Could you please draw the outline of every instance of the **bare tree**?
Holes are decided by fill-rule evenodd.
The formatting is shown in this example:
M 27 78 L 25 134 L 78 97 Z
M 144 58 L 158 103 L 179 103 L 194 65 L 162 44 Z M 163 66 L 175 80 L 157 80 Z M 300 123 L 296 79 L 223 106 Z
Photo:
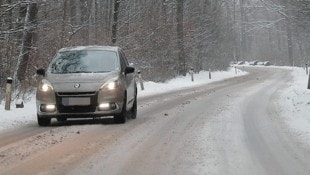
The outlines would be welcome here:
M 231 1 L 221 0 L 197 0 L 193 1 L 177 0 L 78 0 L 30 1 L 14 0 L 0 0 L 0 87 L 4 87 L 6 77 L 13 75 L 24 83 L 32 84 L 36 81 L 34 77 L 36 67 L 46 67 L 58 49 L 62 47 L 91 44 L 117 45 L 123 48 L 133 63 L 143 72 L 144 78 L 155 81 L 163 81 L 178 75 L 185 75 L 189 67 L 193 67 L 196 71 L 212 69 L 217 70 L 226 69 L 231 61 L 238 60 L 267 60 L 272 61 L 276 64 L 291 65 L 293 61 L 297 64 L 308 62 L 310 51 L 310 10 L 309 1 L 267 0 L 235 0 Z M 36 3 L 36 8 L 29 6 Z M 31 14 L 36 14 L 33 20 Z
M 184 41 L 183 24 L 183 16 L 184 0 L 177 0 L 177 10 L 176 14 L 177 20 L 176 18 L 177 24 L 177 44 L 179 52 L 178 55 L 179 58 L 178 63 L 178 70 L 179 74 L 185 76 L 186 74 L 186 63 L 184 45 Z
M 67 21 L 67 14 L 68 0 L 63 0 L 63 6 L 62 21 L 61 31 L 60 38 L 60 46 L 61 48 L 64 47 L 65 40 L 65 36 Z
M 112 44 L 115 44 L 116 42 L 117 36 L 117 32 L 118 16 L 119 12 L 120 0 L 114 0 L 114 4 L 113 17 L 112 33 Z
M 26 71 L 27 70 L 28 62 L 32 46 L 33 33 L 35 29 L 35 22 L 38 9 L 37 8 L 37 4 L 35 3 L 28 3 L 30 4 L 25 4 L 27 10 L 26 11 L 26 15 L 24 21 L 23 33 L 21 47 L 20 55 L 19 56 L 16 67 L 17 68 L 15 76 L 14 75 L 15 80 L 21 81 L 24 80 Z

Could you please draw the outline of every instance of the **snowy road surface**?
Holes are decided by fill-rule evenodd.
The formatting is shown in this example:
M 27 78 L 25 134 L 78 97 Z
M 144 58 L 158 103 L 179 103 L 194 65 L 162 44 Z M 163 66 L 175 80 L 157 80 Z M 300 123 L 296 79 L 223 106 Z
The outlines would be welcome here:
M 0 134 L 0 174 L 113 174 L 124 174 L 128 175 L 147 174 L 211 174 L 256 175 L 310 174 L 310 149 L 297 138 L 288 128 L 286 124 L 279 115 L 278 108 L 279 91 L 287 86 L 287 83 L 291 78 L 289 69 L 277 69 L 251 68 L 248 75 L 227 80 L 188 90 L 167 93 L 163 95 L 141 98 L 139 101 L 138 118 L 123 125 L 112 124 L 112 119 L 69 121 L 64 125 L 57 123 L 45 128 L 39 127 L 34 123 Z

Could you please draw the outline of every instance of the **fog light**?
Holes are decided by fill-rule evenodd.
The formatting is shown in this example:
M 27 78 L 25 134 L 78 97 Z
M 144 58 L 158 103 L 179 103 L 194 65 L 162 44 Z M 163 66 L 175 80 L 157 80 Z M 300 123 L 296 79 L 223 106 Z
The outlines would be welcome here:
M 49 111 L 55 111 L 56 107 L 55 105 L 46 105 L 46 110 Z
M 99 109 L 102 110 L 109 110 L 110 108 L 110 104 L 108 103 L 103 103 L 99 105 Z
M 103 103 L 99 104 L 98 108 L 99 106 L 99 110 L 105 111 L 106 110 L 113 110 L 117 109 L 117 107 L 116 103 L 112 102 L 108 103 Z
M 56 105 L 47 105 L 44 104 L 40 105 L 40 111 L 43 112 L 55 112 L 56 110 Z

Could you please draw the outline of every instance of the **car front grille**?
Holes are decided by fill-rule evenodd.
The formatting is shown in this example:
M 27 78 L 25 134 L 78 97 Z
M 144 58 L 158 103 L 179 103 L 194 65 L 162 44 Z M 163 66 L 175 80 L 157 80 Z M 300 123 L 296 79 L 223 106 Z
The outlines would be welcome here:
M 56 95 L 57 108 L 58 108 L 59 113 L 84 113 L 95 112 L 98 105 L 97 102 L 98 97 L 98 93 L 94 92 L 58 92 L 54 95 Z M 66 106 L 62 104 L 62 100 L 63 98 L 67 98 L 69 97 L 89 97 L 90 99 L 90 105 L 84 106 Z
M 93 105 L 89 106 L 65 106 L 61 105 L 57 107 L 59 108 L 58 109 L 60 113 L 73 113 L 71 114 L 78 113 L 84 113 L 95 112 L 96 110 L 96 106 L 91 106 Z

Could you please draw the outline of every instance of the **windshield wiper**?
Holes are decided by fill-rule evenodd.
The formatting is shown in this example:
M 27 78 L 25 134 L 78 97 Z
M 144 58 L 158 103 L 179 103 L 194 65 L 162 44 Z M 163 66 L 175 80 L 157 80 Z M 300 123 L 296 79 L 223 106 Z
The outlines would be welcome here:
M 72 72 L 51 72 L 54 74 L 67 74 L 82 73 L 103 73 L 112 72 L 110 71 L 76 71 Z
M 73 72 L 68 72 L 71 73 L 95 73 L 91 71 L 75 71 Z
M 93 73 L 105 73 L 110 72 L 112 71 L 96 71 Z

